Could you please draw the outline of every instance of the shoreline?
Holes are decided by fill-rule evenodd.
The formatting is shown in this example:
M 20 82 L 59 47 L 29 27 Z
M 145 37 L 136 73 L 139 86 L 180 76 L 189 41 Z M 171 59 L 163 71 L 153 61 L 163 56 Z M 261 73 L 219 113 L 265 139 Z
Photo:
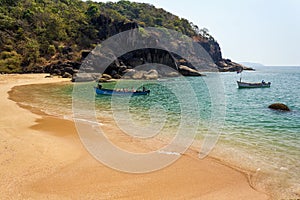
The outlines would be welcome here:
M 65 81 L 57 78 L 51 79 L 44 79 L 45 74 L 31 74 L 29 75 L 0 75 L 1 110 L 5 113 L 1 118 L 1 133 L 3 137 L 0 141 L 0 148 L 5 150 L 4 155 L 0 157 L 0 198 L 22 199 L 26 198 L 39 199 L 72 199 L 76 198 L 103 199 L 196 199 L 269 199 L 269 195 L 256 191 L 251 185 L 249 179 L 250 175 L 215 159 L 209 157 L 202 160 L 198 159 L 191 155 L 193 150 L 189 150 L 178 160 L 173 164 L 161 170 L 145 174 L 128 174 L 110 169 L 94 159 L 85 149 L 81 143 L 76 131 L 74 122 L 34 111 L 28 107 L 19 106 L 16 102 L 9 100 L 8 92 L 16 85 L 37 84 Z M 125 141 L 117 141 L 123 144 L 129 143 L 126 138 Z

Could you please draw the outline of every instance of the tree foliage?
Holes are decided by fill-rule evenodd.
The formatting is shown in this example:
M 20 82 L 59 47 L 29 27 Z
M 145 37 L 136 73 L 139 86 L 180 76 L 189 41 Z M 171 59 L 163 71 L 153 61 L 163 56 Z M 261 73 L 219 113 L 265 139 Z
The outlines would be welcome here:
M 24 69 L 32 67 L 60 59 L 70 59 L 70 56 L 65 56 L 64 48 L 71 47 L 73 52 L 79 52 L 84 49 L 91 49 L 102 40 L 119 31 L 116 27 L 121 23 L 135 23 L 141 27 L 163 27 L 181 32 L 189 36 L 199 36 L 207 40 L 212 38 L 208 33 L 208 31 L 204 32 L 187 20 L 174 15 L 162 9 L 158 9 L 149 4 L 131 2 L 124 0 L 117 2 L 98 3 L 90 1 L 84 2 L 80 0 L 0 0 L 0 72 L 22 72 Z M 78 59 L 79 53 L 75 54 L 71 59 Z

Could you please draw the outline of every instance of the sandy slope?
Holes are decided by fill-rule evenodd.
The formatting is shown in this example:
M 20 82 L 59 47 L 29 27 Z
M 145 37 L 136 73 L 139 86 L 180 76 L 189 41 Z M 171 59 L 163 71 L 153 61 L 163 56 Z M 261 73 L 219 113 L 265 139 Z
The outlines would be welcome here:
M 88 154 L 78 138 L 73 122 L 43 115 L 34 114 L 28 110 L 21 108 L 14 102 L 8 99 L 8 92 L 13 86 L 27 84 L 56 82 L 65 80 L 57 78 L 49 79 L 44 78 L 45 75 L 0 75 L 0 108 L 1 112 L 0 119 L 0 199 L 268 199 L 267 195 L 256 191 L 249 185 L 246 175 L 222 164 L 210 158 L 199 160 L 191 153 L 187 153 L 172 165 L 156 172 L 145 174 L 131 174 L 115 171 L 101 164 Z M 123 144 L 129 143 L 128 138 L 120 137 L 119 142 Z M 119 131 L 109 123 L 105 125 L 112 131 Z

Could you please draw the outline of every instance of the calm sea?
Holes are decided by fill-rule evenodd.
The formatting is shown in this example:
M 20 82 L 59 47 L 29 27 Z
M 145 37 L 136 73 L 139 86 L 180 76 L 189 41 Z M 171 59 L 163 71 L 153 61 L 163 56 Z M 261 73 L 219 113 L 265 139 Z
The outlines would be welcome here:
M 250 181 L 254 187 L 261 188 L 272 192 L 275 198 L 284 199 L 299 198 L 300 192 L 300 91 L 299 83 L 300 77 L 300 67 L 260 67 L 253 71 L 245 71 L 241 74 L 243 80 L 251 82 L 270 81 L 272 84 L 270 88 L 238 89 L 236 82 L 241 75 L 234 73 L 210 73 L 205 77 L 185 77 L 191 89 L 185 89 L 186 82 L 175 78 L 168 80 L 151 81 L 142 83 L 151 91 L 151 95 L 130 98 L 127 109 L 131 119 L 137 122 L 140 126 L 158 123 L 164 122 L 162 132 L 174 132 L 182 123 L 182 118 L 191 119 L 197 118 L 200 122 L 196 137 L 200 142 L 210 130 L 208 126 L 218 126 L 219 139 L 211 155 L 240 168 L 253 171 Z M 16 87 L 13 93 L 13 98 L 24 104 L 38 108 L 50 114 L 61 117 L 72 118 L 72 98 L 73 84 L 59 83 L 57 84 L 35 85 Z M 95 101 L 96 114 L 101 117 L 112 117 L 113 112 L 111 102 L 113 98 L 106 96 L 96 96 Z M 224 85 L 218 89 L 225 92 L 216 98 L 216 102 L 212 102 L 210 95 L 213 94 L 211 86 L 206 84 L 213 77 L 217 77 Z M 283 102 L 291 108 L 291 112 L 276 111 L 268 109 L 268 105 L 277 102 Z M 135 88 L 140 82 L 126 80 L 118 88 Z M 212 111 L 216 108 L 214 103 L 224 107 L 224 115 L 217 116 Z M 122 97 L 116 100 L 116 109 L 122 109 Z M 102 85 L 107 88 L 116 87 L 113 82 Z M 97 83 L 85 84 L 83 88 L 89 89 Z M 199 102 L 189 102 L 195 100 Z M 184 106 L 182 102 L 186 102 Z

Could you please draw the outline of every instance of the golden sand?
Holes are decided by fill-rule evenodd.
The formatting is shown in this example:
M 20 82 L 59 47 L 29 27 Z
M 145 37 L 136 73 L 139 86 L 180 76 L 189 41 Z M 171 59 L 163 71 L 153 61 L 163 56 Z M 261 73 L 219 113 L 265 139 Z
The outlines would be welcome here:
M 57 82 L 66 80 L 59 78 L 44 78 L 44 74 L 28 75 L 0 75 L 0 166 L 0 199 L 210 199 L 238 199 L 269 199 L 269 196 L 252 188 L 248 180 L 247 175 L 211 158 L 199 159 L 189 151 L 173 164 L 159 171 L 143 174 L 132 174 L 116 171 L 105 166 L 93 158 L 86 150 L 81 143 L 78 136 L 73 122 L 45 115 L 41 113 L 31 112 L 27 109 L 19 107 L 17 103 L 8 99 L 8 93 L 14 86 L 28 84 L 36 84 Z M 114 138 L 124 145 L 131 142 L 127 137 Z M 107 121 L 110 131 L 119 131 Z

